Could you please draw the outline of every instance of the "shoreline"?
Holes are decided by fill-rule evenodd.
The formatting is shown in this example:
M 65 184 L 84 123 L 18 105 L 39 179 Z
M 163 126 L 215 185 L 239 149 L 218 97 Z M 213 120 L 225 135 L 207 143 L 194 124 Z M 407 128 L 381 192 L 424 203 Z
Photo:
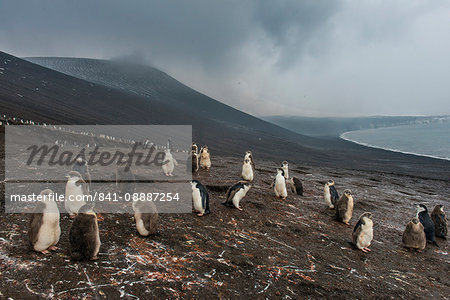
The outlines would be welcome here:
M 347 131 L 339 135 L 339 138 L 346 141 L 359 145 L 364 146 L 370 148 L 378 149 L 392 152 L 404 154 L 417 156 L 420 157 L 425 157 L 439 160 L 450 161 L 450 158 L 446 157 L 442 157 L 424 154 L 406 151 L 404 151 L 397 149 L 386 147 L 378 146 L 367 143 L 357 141 L 349 138 L 345 136 L 347 133 L 358 131 L 360 130 L 353 130 L 351 131 Z

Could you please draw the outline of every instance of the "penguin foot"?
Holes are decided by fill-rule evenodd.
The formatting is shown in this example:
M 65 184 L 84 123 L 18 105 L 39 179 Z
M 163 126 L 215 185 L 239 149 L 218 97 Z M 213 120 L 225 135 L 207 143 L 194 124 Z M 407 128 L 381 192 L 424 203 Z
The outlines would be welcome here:
M 50 253 L 48 250 L 39 251 L 43 254 L 46 255 Z
M 204 216 L 204 213 L 198 213 L 197 216 L 199 217 Z
M 70 214 L 69 217 L 70 219 L 74 219 L 76 216 L 76 214 Z
M 371 251 L 372 250 L 366 247 L 363 247 L 361 250 L 366 253 Z
M 55 246 L 51 246 L 47 249 L 54 251 L 55 251 L 59 248 Z
M 242 211 L 243 209 L 241 207 L 237 207 L 238 210 Z
M 90 259 L 92 260 L 98 260 L 98 256 L 95 256 Z
M 97 220 L 99 221 L 103 221 L 104 219 L 103 214 L 102 216 L 99 212 L 97 215 Z

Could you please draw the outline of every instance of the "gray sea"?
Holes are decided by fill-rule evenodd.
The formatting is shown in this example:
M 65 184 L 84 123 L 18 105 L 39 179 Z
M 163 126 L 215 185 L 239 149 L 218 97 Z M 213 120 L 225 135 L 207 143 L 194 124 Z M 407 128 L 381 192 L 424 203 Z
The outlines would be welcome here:
M 393 151 L 442 159 L 450 160 L 450 122 L 445 122 L 441 123 L 436 123 L 409 125 L 353 131 L 342 133 L 341 138 L 361 145 Z

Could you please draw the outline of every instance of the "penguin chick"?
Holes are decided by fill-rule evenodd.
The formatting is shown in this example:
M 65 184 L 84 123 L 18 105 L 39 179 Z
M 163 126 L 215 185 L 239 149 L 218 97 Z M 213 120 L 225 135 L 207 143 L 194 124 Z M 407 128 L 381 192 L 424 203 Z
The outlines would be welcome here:
M 30 244 L 33 250 L 44 254 L 48 254 L 50 250 L 55 250 L 57 249 L 56 245 L 59 241 L 61 231 L 60 228 L 60 213 L 57 204 L 51 196 L 54 192 L 49 189 L 46 189 L 40 192 L 40 198 L 31 216 L 29 223 L 28 235 Z
M 335 208 L 336 212 L 335 216 L 336 220 L 337 220 L 344 223 L 350 226 L 349 222 L 352 216 L 353 210 L 354 202 L 351 191 L 347 188 L 344 192 L 344 193 L 336 204 Z
M 94 202 L 89 202 L 82 207 L 81 207 L 70 228 L 69 237 L 71 256 L 72 260 L 96 260 L 99 250 L 101 244 L 99 235 L 99 231 L 97 217 L 93 209 L 94 205 Z
M 402 236 L 402 242 L 404 247 L 419 250 L 419 251 L 424 249 L 426 245 L 426 238 L 423 225 L 422 225 L 417 217 L 415 217 L 407 224 Z
M 190 160 L 188 157 L 188 171 L 190 171 L 193 173 L 197 172 L 199 169 L 199 158 L 198 153 L 196 153 L 193 149 L 191 152 L 191 156 Z
M 209 151 L 208 147 L 206 145 L 202 147 L 200 151 L 200 167 L 203 169 L 209 170 L 211 166 L 210 152 Z
M 357 248 L 365 252 L 372 251 L 367 247 L 369 247 L 373 238 L 373 227 L 372 214 L 369 212 L 364 212 L 360 217 L 357 223 L 354 228 L 352 236 L 353 242 Z
M 443 209 L 443 205 L 436 205 L 431 214 L 431 217 L 434 223 L 435 227 L 435 236 L 441 238 L 446 239 L 448 227 L 447 229 L 447 222 L 445 213 Z

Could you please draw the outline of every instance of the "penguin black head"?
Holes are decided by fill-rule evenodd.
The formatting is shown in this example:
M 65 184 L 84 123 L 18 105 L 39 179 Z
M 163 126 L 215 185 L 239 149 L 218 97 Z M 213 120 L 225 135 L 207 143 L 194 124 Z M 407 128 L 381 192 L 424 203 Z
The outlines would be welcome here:
M 282 164 L 282 166 L 288 165 L 288 162 L 287 161 L 283 161 Z
M 240 184 L 241 182 L 244 186 L 248 186 L 251 187 L 252 186 L 251 182 L 244 180 L 240 181 Z
M 420 221 L 417 217 L 415 217 L 411 220 L 412 222 L 412 223 L 417 225 L 418 223 L 419 225 Z
M 417 213 L 425 212 L 428 213 L 428 211 L 427 207 L 423 204 L 418 204 L 417 207 Z
M 330 186 L 334 185 L 335 184 L 334 180 L 328 180 L 327 185 Z
M 281 173 L 281 174 L 284 178 L 285 175 L 284 170 L 280 168 L 277 168 L 277 173 Z
M 249 159 L 245 159 L 244 162 L 245 163 L 247 164 L 251 162 L 250 161 Z
M 344 193 L 347 197 L 352 196 L 352 193 L 350 189 L 346 189 L 344 192 Z

